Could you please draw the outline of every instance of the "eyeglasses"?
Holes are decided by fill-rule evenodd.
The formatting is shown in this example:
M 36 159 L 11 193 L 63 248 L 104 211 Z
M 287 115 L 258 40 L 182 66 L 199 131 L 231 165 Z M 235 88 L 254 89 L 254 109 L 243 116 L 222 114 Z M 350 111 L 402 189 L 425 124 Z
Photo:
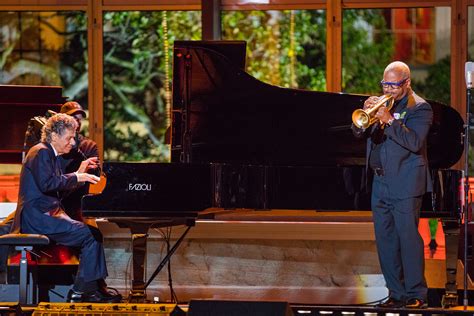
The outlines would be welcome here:
M 397 82 L 391 82 L 382 80 L 380 83 L 383 88 L 386 89 L 390 88 L 393 89 L 397 89 L 401 87 L 408 79 L 409 78 L 405 78 Z

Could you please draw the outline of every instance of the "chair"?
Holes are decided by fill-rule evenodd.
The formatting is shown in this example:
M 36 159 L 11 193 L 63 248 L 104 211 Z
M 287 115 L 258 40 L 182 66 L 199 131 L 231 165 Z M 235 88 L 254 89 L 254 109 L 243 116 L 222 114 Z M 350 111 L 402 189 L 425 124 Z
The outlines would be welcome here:
M 5 245 L 15 247 L 15 250 L 20 251 L 21 255 L 19 267 L 20 267 L 19 288 L 19 304 L 34 304 L 36 299 L 33 296 L 29 301 L 27 297 L 28 277 L 28 268 L 27 251 L 32 253 L 33 246 L 41 245 L 45 245 L 49 244 L 49 240 L 47 236 L 43 235 L 33 234 L 8 234 L 0 236 L 0 245 Z M 30 283 L 34 289 L 36 285 L 32 283 L 34 282 L 33 276 Z

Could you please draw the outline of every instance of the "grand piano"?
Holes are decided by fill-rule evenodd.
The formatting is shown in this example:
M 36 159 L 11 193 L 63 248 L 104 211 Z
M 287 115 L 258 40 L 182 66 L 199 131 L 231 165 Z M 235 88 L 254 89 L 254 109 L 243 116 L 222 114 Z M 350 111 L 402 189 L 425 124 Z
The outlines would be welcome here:
M 108 183 L 101 194 L 83 197 L 83 216 L 103 217 L 131 228 L 135 235 L 146 236 L 148 227 L 158 222 L 173 225 L 176 219 L 191 227 L 197 217 L 207 214 L 204 210 L 242 208 L 259 210 L 280 209 L 329 210 L 333 211 L 370 210 L 370 189 L 365 168 L 365 141 L 354 139 L 350 129 L 352 111 L 361 107 L 367 96 L 350 94 L 321 92 L 282 88 L 261 82 L 245 72 L 245 41 L 176 41 L 174 48 L 173 100 L 171 135 L 171 163 L 133 163 L 105 162 L 103 168 Z M 457 241 L 461 211 L 459 190 L 462 171 L 448 169 L 459 160 L 463 150 L 462 142 L 463 120 L 453 108 L 430 100 L 434 113 L 434 120 L 428 140 L 429 159 L 435 190 L 424 197 L 422 216 L 442 218 L 449 239 Z M 448 267 L 447 300 L 455 301 L 456 289 L 455 274 L 457 255 L 457 243 L 451 251 L 455 257 Z M 134 271 L 132 294 L 142 295 L 159 268 L 146 284 L 143 279 L 143 271 Z M 145 238 L 140 243 L 141 253 L 134 254 L 134 260 L 144 256 Z

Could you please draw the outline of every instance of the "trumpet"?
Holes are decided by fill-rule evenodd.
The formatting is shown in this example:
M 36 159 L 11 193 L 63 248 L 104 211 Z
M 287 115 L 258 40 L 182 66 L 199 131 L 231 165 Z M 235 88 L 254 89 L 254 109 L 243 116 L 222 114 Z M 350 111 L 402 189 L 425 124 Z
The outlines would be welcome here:
M 383 95 L 378 99 L 376 103 L 369 108 L 364 110 L 365 109 L 359 109 L 355 110 L 352 114 L 352 121 L 355 126 L 359 128 L 365 129 L 377 121 L 375 115 L 380 107 L 385 105 L 389 110 L 393 107 L 394 99 L 392 95 L 386 94 L 388 95 Z

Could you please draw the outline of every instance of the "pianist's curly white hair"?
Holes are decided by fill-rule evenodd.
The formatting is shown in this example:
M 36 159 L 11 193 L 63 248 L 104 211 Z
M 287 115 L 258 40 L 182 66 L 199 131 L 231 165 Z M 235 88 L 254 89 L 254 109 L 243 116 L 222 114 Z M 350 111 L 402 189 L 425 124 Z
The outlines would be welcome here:
M 59 135 L 63 135 L 66 130 L 71 130 L 75 131 L 78 125 L 74 118 L 68 115 L 59 113 L 49 118 L 46 123 L 42 128 L 41 142 L 51 143 L 52 137 L 53 132 Z

